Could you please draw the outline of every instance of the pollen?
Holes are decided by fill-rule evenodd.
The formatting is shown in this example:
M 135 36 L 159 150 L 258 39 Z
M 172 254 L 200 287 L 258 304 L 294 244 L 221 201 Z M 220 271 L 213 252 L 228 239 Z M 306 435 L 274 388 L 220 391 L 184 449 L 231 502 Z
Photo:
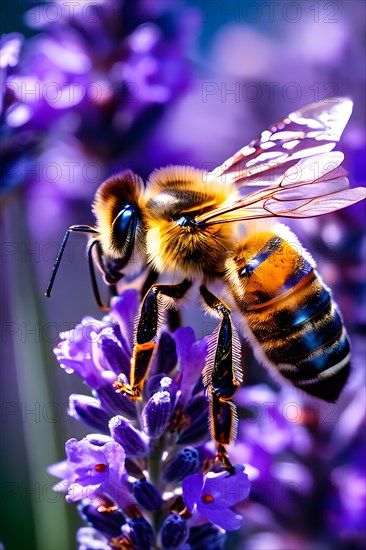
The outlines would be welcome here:
M 95 470 L 99 473 L 104 473 L 107 469 L 107 465 L 100 463 L 102 464 L 96 464 L 95 466 Z
M 210 494 L 206 494 L 202 495 L 201 499 L 204 504 L 209 504 L 214 502 L 214 497 Z

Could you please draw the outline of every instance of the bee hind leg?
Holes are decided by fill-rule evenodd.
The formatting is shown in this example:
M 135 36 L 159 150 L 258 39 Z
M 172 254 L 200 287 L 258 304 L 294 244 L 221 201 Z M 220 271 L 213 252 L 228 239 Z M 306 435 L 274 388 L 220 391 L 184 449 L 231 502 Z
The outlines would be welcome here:
M 167 300 L 171 299 L 176 300 L 182 298 L 192 284 L 189 280 L 184 280 L 182 283 L 173 285 L 153 285 L 146 294 L 143 301 L 136 330 L 135 343 L 131 363 L 130 380 L 129 384 L 119 381 L 115 382 L 114 385 L 118 392 L 123 392 L 133 400 L 137 401 L 141 398 L 144 382 L 148 373 L 151 360 L 154 350 L 158 346 L 155 342 L 160 322 L 161 313 L 160 309 L 164 304 L 164 298 Z
M 237 419 L 236 406 L 231 400 L 242 380 L 240 344 L 235 328 L 232 323 L 230 309 L 226 304 L 211 293 L 205 286 L 201 286 L 200 292 L 209 309 L 221 316 L 221 323 L 209 339 L 207 360 L 203 373 L 203 383 L 206 388 L 210 403 L 209 412 L 209 419 L 212 437 L 218 446 L 217 459 L 230 471 L 232 467 L 224 447 L 235 440 L 237 429 Z

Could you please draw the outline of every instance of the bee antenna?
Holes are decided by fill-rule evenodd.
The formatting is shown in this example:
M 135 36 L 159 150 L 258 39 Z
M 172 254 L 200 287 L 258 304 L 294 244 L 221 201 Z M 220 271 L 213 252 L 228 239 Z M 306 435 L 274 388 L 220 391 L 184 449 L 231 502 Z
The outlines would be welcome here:
M 52 289 L 57 272 L 60 265 L 61 261 L 69 236 L 71 232 L 80 232 L 98 234 L 98 231 L 94 228 L 90 226 L 86 225 L 76 225 L 74 226 L 70 226 L 67 230 L 64 236 L 54 263 L 51 275 L 45 294 L 46 297 L 50 297 Z
M 94 296 L 98 306 L 101 310 L 105 311 L 109 311 L 110 308 L 104 305 L 103 301 L 102 301 L 97 282 L 93 257 L 92 252 L 93 247 L 97 247 L 98 256 L 100 253 L 100 243 L 98 239 L 94 239 L 88 246 L 88 258 L 89 268 L 92 285 Z

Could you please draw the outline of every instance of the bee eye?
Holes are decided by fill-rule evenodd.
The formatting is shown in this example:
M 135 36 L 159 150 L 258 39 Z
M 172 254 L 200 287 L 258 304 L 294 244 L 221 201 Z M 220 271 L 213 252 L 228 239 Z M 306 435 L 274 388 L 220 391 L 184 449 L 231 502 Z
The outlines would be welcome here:
M 126 262 L 130 259 L 135 239 L 135 235 L 137 223 L 137 210 L 133 205 L 127 204 L 117 215 L 113 223 L 113 234 L 117 248 L 125 249 L 125 257 Z
M 134 206 L 127 204 L 118 214 L 115 219 L 113 223 L 113 232 L 116 239 L 119 245 L 123 245 L 126 241 L 130 235 L 131 231 L 134 230 L 137 222 L 137 216 L 136 209 Z
M 114 223 L 114 230 L 123 235 L 127 235 L 129 230 L 130 225 L 133 219 L 136 214 L 134 207 L 128 204 L 121 211 L 116 217 Z

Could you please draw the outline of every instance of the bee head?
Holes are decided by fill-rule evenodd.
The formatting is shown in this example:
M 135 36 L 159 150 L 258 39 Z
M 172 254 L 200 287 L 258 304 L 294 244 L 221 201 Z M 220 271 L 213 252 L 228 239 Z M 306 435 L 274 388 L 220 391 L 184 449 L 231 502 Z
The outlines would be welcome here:
M 96 217 L 100 240 L 104 254 L 108 257 L 118 261 L 119 268 L 123 268 L 131 259 L 134 249 L 140 250 L 144 248 L 142 211 L 143 207 L 144 183 L 139 176 L 130 171 L 125 171 L 109 178 L 98 188 L 93 204 L 93 211 Z

